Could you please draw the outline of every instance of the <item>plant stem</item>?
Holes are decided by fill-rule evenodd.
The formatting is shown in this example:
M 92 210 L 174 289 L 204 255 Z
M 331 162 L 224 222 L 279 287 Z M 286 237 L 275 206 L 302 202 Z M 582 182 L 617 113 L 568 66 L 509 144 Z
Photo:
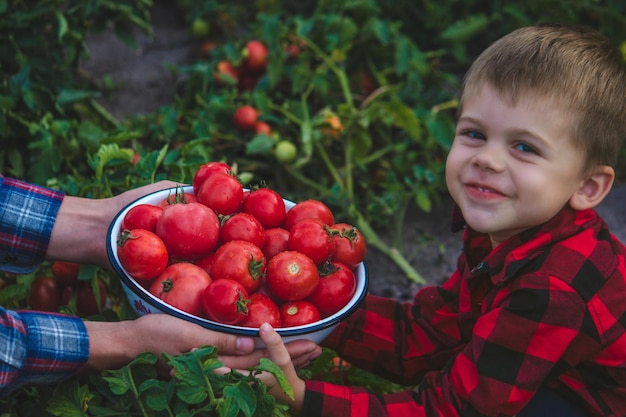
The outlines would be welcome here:
M 368 246 L 373 247 L 391 259 L 402 271 L 409 279 L 419 284 L 426 284 L 426 282 L 422 276 L 417 272 L 403 255 L 395 248 L 391 247 L 384 242 L 373 229 L 371 226 L 359 212 L 355 210 L 353 213 L 355 220 L 356 226 L 363 236 Z

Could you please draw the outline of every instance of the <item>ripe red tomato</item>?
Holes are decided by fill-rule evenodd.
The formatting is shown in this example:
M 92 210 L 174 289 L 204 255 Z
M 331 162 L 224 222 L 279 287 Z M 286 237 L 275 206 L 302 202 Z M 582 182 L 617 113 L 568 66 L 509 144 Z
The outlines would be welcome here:
M 239 129 L 244 131 L 253 130 L 259 114 L 257 110 L 253 107 L 249 105 L 242 105 L 236 109 L 233 115 L 233 122 L 235 126 Z
M 309 324 L 321 320 L 321 315 L 315 306 L 310 302 L 303 300 L 287 302 L 280 307 L 282 326 L 285 327 L 294 327 Z
M 211 253 L 211 254 L 196 260 L 193 263 L 197 265 L 203 269 L 210 275 L 211 275 L 211 271 L 213 259 L 214 257 L 214 253 Z
M 244 57 L 244 66 L 248 71 L 253 72 L 260 72 L 264 71 L 267 65 L 267 59 L 268 51 L 265 45 L 261 42 L 257 40 L 250 40 L 246 45 L 243 53 Z
M 289 210 L 287 212 L 285 220 L 284 227 L 288 230 L 301 220 L 308 218 L 319 218 L 326 224 L 330 226 L 335 223 L 333 214 L 329 207 L 322 202 L 317 200 L 306 200 L 296 204 Z
M 181 203 L 183 204 L 188 203 L 197 202 L 197 197 L 193 194 L 187 193 L 183 190 L 179 190 L 174 192 L 169 195 L 164 199 L 157 204 L 159 207 L 164 208 L 170 205 Z
M 320 280 L 318 285 L 313 293 L 308 298 L 318 309 L 322 317 L 327 317 L 335 313 L 344 307 L 354 295 L 356 288 L 356 279 L 351 269 L 345 265 L 337 262 L 331 262 L 323 265 L 320 269 Z
M 62 286 L 71 285 L 75 285 L 78 281 L 78 277 L 81 265 L 77 263 L 57 260 L 52 263 L 51 270 L 53 276 L 58 284 Z
M 193 178 L 192 182 L 192 186 L 195 194 L 197 194 L 201 185 L 208 177 L 217 172 L 226 174 L 231 176 L 232 172 L 230 166 L 224 162 L 217 161 L 213 161 L 204 164 L 199 167 L 196 171 Z
M 200 303 L 201 296 L 204 290 L 212 281 L 211 277 L 200 267 L 191 263 L 183 262 L 170 264 L 160 276 L 153 281 L 149 288 L 149 292 L 171 306 L 188 313 L 200 317 L 204 314 Z
M 168 251 L 165 244 L 162 239 L 153 232 L 143 229 L 133 229 L 131 230 L 124 230 L 121 232 L 117 242 L 117 253 L 119 261 L 122 266 L 131 277 L 140 280 L 150 280 L 155 278 L 164 271 L 169 261 Z
M 268 261 L 275 255 L 288 249 L 287 244 L 289 236 L 289 232 L 285 229 L 278 227 L 273 228 L 265 229 L 265 242 L 262 248 L 263 252 L 265 256 Z
M 267 188 L 258 188 L 260 189 L 251 190 L 248 194 L 242 205 L 242 211 L 253 215 L 260 223 L 266 229 L 277 227 L 282 225 L 286 216 L 286 209 L 284 201 L 277 191 Z
M 164 208 L 151 204 L 140 204 L 133 207 L 127 212 L 122 221 L 121 230 L 143 229 L 153 232 L 156 230 L 156 223 Z
M 61 292 L 54 278 L 47 276 L 38 276 L 33 281 L 30 288 L 28 302 L 31 309 L 38 311 L 57 312 L 61 304 Z
M 334 261 L 344 263 L 351 269 L 355 269 L 360 262 L 365 258 L 366 250 L 366 243 L 364 238 L 357 228 L 347 223 L 338 223 L 330 227 L 332 239 L 335 245 L 334 253 L 332 259 Z
M 215 72 L 213 73 L 213 77 L 215 81 L 218 85 L 236 85 L 239 79 L 239 73 L 238 69 L 233 66 L 229 61 L 223 60 L 217 63 Z
M 259 328 L 263 323 L 267 322 L 274 328 L 278 328 L 282 326 L 279 308 L 275 302 L 270 299 L 267 295 L 257 292 L 255 292 L 249 296 L 249 301 L 247 305 L 248 313 L 246 317 L 240 322 L 238 324 L 244 327 Z
M 212 209 L 218 214 L 225 215 L 230 215 L 240 210 L 243 198 L 243 185 L 233 176 L 220 173 L 215 173 L 206 179 L 200 187 L 197 196 L 199 202 Z
M 157 222 L 156 233 L 163 241 L 171 258 L 183 260 L 194 260 L 211 253 L 218 243 L 220 231 L 220 222 L 215 212 L 201 203 L 189 203 L 187 204 L 175 204 L 165 207 Z
M 271 135 L 272 131 L 270 126 L 267 122 L 257 120 L 257 121 L 254 126 L 254 132 L 257 134 L 263 134 L 269 136 Z
M 239 212 L 227 217 L 223 223 L 221 228 L 220 239 L 222 244 L 234 240 L 244 240 L 252 243 L 260 248 L 262 248 L 265 243 L 265 230 L 262 225 L 253 215 L 243 212 Z
M 211 282 L 202 293 L 200 300 L 202 308 L 206 317 L 211 320 L 221 323 L 233 325 L 237 324 L 247 316 L 248 312 L 247 305 L 249 301 L 247 291 L 239 282 L 228 279 L 219 279 Z
M 67 286 L 63 289 L 62 298 L 62 304 L 69 305 L 75 292 L 75 307 L 77 312 L 82 316 L 91 316 L 100 313 L 105 307 L 107 296 L 107 289 L 102 280 L 96 278 L 95 280 L 87 281 L 79 281 L 76 286 Z M 93 289 L 97 288 L 97 294 Z
M 316 266 L 312 259 L 300 252 L 292 251 L 284 251 L 274 256 L 269 262 L 267 267 L 266 278 L 268 287 L 274 295 L 283 300 L 292 301 L 304 299 L 312 294 L 319 282 L 319 274 Z
M 211 275 L 214 280 L 223 279 L 232 279 L 242 284 L 249 293 L 253 293 L 260 285 L 260 278 L 265 274 L 266 262 L 264 255 L 259 247 L 250 242 L 241 240 L 234 240 L 225 243 L 217 249 L 213 258 L 211 269 Z
M 327 226 L 319 219 L 313 218 L 308 218 L 300 221 L 291 227 L 289 231 L 289 236 L 287 245 L 289 250 L 301 252 L 309 257 L 318 265 L 329 260 L 334 252 L 334 242 L 326 229 Z

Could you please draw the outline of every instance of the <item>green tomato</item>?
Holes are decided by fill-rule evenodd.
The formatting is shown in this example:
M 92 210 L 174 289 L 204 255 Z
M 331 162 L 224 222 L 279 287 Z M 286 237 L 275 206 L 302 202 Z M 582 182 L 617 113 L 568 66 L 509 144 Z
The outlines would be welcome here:
M 192 23 L 191 32 L 193 36 L 198 38 L 206 36 L 209 34 L 209 23 L 203 19 L 199 18 L 195 18 Z
M 293 162 L 295 160 L 297 153 L 297 149 L 295 145 L 291 142 L 287 140 L 280 140 L 276 145 L 274 152 L 276 159 L 281 163 L 285 164 Z

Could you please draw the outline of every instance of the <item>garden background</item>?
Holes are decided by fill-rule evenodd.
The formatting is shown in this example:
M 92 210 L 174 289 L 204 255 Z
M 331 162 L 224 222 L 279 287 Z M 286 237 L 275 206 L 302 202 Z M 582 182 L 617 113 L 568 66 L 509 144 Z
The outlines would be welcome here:
M 541 22 L 581 23 L 598 29 L 626 52 L 626 6 L 620 1 L 385 1 L 381 0 L 220 2 L 216 1 L 47 1 L 0 1 L 0 173 L 60 189 L 70 194 L 99 198 L 116 194 L 126 189 L 165 178 L 187 183 L 199 165 L 212 159 L 236 164 L 240 179 L 247 185 L 265 183 L 293 201 L 314 197 L 328 203 L 342 219 L 366 231 L 369 248 L 366 260 L 373 293 L 409 300 L 422 285 L 442 281 L 453 271 L 461 239 L 448 231 L 450 203 L 443 179 L 444 158 L 453 137 L 456 91 L 469 62 L 492 41 L 519 26 Z M 112 393 L 99 378 L 72 380 L 58 388 L 26 388 L 0 404 L 15 415 L 103 415 L 114 409 L 132 409 L 140 415 L 165 415 L 147 400 L 149 391 Z M 626 239 L 625 150 L 620 156 L 616 189 L 599 209 L 620 238 Z M 111 299 L 107 310 L 89 318 L 112 320 L 129 317 L 115 276 L 85 265 L 79 278 L 93 284 L 104 281 Z M 28 288 L 36 276 L 50 273 L 50 264 L 27 276 L 2 276 L 1 303 L 8 308 L 27 307 Z M 241 67 L 245 44 L 252 39 L 261 40 L 270 50 L 265 70 L 247 74 Z M 232 124 L 232 113 L 244 103 L 256 107 L 270 132 L 241 131 Z M 383 390 L 396 389 L 393 385 L 351 369 L 350 381 Z M 235 77 L 220 71 L 225 62 L 240 70 Z M 333 365 L 327 356 L 310 373 Z

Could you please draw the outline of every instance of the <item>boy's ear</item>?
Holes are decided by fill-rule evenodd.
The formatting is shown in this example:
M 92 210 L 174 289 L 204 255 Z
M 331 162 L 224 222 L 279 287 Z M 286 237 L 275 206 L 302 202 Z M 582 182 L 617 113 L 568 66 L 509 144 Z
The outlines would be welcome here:
M 570 206 L 576 210 L 582 210 L 592 208 L 598 205 L 605 197 L 609 192 L 613 184 L 615 174 L 612 167 L 603 165 L 598 167 L 586 178 L 582 184 L 571 197 L 569 201 Z

